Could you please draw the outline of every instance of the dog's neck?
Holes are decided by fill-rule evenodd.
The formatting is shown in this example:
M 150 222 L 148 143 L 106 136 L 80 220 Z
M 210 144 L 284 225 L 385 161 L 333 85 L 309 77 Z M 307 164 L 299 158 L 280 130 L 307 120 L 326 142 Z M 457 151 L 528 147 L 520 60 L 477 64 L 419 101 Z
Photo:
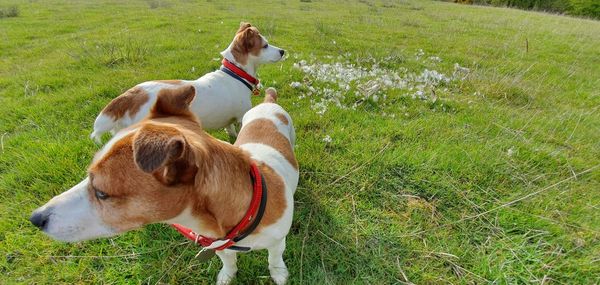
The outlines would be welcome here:
M 229 61 L 239 67 L 251 76 L 256 77 L 256 71 L 259 65 L 251 63 L 249 59 L 245 66 L 243 65 L 236 60 L 235 57 L 231 51 L 231 46 L 224 50 L 221 54 L 222 56 Z
M 248 155 L 238 148 L 204 134 L 201 147 L 195 151 L 199 155 L 197 180 L 192 190 L 188 207 L 177 217 L 166 222 L 180 224 L 191 229 L 199 234 L 214 238 L 222 238 L 234 227 L 238 224 L 248 209 L 253 195 L 253 185 L 249 173 L 249 166 L 251 161 Z

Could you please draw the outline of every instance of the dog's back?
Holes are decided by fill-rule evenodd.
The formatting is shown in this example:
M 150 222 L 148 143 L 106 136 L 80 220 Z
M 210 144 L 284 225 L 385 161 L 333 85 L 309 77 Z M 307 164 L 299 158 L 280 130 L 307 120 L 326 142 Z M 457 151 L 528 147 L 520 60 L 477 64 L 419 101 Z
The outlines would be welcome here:
M 234 145 L 241 147 L 250 153 L 259 157 L 262 155 L 258 148 L 268 148 L 280 154 L 289 165 L 286 165 L 297 170 L 298 166 L 294 155 L 295 135 L 295 130 L 290 116 L 281 106 L 276 103 L 277 97 L 277 93 L 274 88 L 267 89 L 264 101 L 247 112 L 242 119 L 242 127 L 239 135 Z
M 283 178 L 285 186 L 285 194 L 287 206 L 282 216 L 273 228 L 272 235 L 283 237 L 288 233 L 291 224 L 293 211 L 293 195 L 296 189 L 299 177 L 298 164 L 294 155 L 295 133 L 291 118 L 287 112 L 280 106 L 276 104 L 277 96 L 275 89 L 269 88 L 266 92 L 264 102 L 254 107 L 245 114 L 242 121 L 242 127 L 237 139 L 235 145 L 246 151 L 250 154 L 252 159 L 262 163 L 270 168 Z
M 251 102 L 246 87 L 222 83 L 228 80 L 234 80 L 235 84 L 239 83 L 223 73 L 215 71 L 207 74 L 196 80 L 166 80 L 150 81 L 139 84 L 114 99 L 103 109 L 94 122 L 94 130 L 90 137 L 100 144 L 103 133 L 110 132 L 115 133 L 140 121 L 148 115 L 151 107 L 156 103 L 158 93 L 167 89 L 176 89 L 186 85 L 194 85 L 196 92 L 196 96 L 189 109 L 202 120 L 203 129 L 219 129 L 239 120 L 245 112 L 251 108 Z

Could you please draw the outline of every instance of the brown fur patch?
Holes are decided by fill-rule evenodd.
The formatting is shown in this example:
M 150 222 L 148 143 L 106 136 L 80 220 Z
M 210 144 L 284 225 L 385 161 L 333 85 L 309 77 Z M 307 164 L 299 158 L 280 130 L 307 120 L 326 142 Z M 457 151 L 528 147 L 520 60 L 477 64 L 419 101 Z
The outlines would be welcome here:
M 268 119 L 260 118 L 262 119 L 256 119 L 252 121 L 247 125 L 243 126 L 234 145 L 239 146 L 248 143 L 261 143 L 272 147 L 281 153 L 295 169 L 298 169 L 298 165 L 290 142 L 284 135 L 280 133 L 274 123 Z
M 265 92 L 265 96 L 263 102 L 266 103 L 276 103 L 278 97 L 277 92 L 274 88 L 270 87 L 271 88 L 267 88 Z
M 127 112 L 131 117 L 135 116 L 143 104 L 144 104 L 148 101 L 149 97 L 146 91 L 140 87 L 135 87 L 128 90 L 127 91 L 111 101 L 103 110 L 102 113 L 107 115 L 113 118 L 114 120 L 122 118 Z
M 193 214 L 203 220 L 205 225 L 209 225 L 214 229 L 215 237 L 223 237 L 240 222 L 248 210 L 253 194 L 253 186 L 249 175 L 250 169 L 250 159 L 248 154 L 235 147 L 219 143 L 210 143 L 205 150 L 212 155 L 205 157 L 207 167 L 212 167 L 214 171 L 206 174 L 201 186 L 197 188 L 201 189 L 201 198 L 194 204 Z M 267 206 L 263 217 L 255 233 L 259 233 L 261 228 L 268 226 L 278 221 L 283 214 L 287 205 L 285 194 L 285 186 L 282 178 L 267 165 L 260 163 L 258 167 L 265 180 L 267 187 Z
M 229 230 L 236 226 L 243 217 L 250 204 L 252 192 L 252 185 L 249 177 L 250 167 L 250 160 L 248 155 L 244 153 L 239 149 L 227 144 L 221 142 L 207 135 L 203 136 L 204 156 L 198 159 L 199 165 L 198 164 L 201 180 L 197 180 L 197 185 L 199 198 L 193 206 L 192 211 L 193 214 L 200 217 L 205 217 L 206 223 L 214 226 L 216 237 L 222 237 L 226 235 Z
M 224 237 L 231 229 L 239 223 L 249 207 L 252 195 L 252 184 L 249 175 L 251 160 L 249 154 L 239 148 L 222 142 L 206 134 L 201 128 L 198 122 L 184 116 L 163 116 L 155 118 L 148 118 L 142 121 L 138 130 L 122 138 L 113 145 L 102 158 L 92 163 L 89 169 L 90 182 L 89 193 L 90 199 L 107 225 L 120 231 L 125 231 L 140 227 L 146 224 L 172 219 L 189 206 L 203 234 L 216 238 Z M 257 231 L 264 227 L 277 222 L 283 214 L 287 206 L 284 180 L 267 165 L 259 163 L 258 166 L 265 179 L 268 189 L 267 208 Z M 155 141 L 169 141 L 180 136 L 184 145 L 181 150 L 177 146 L 172 154 L 168 149 L 166 157 L 175 157 L 175 160 L 167 158 L 165 163 L 162 155 L 158 155 L 160 163 L 151 163 L 141 167 L 136 162 L 136 143 L 166 145 Z M 258 141 L 274 145 L 278 150 L 287 148 L 295 165 L 295 161 L 289 142 L 278 132 L 270 120 L 271 125 L 259 129 L 269 133 L 266 137 L 281 136 L 268 141 Z M 108 194 L 109 198 L 105 200 L 98 200 L 94 194 L 95 188 Z M 183 157 L 186 163 L 184 168 L 177 164 Z M 165 179 L 177 181 L 184 183 L 165 183 Z M 193 175 L 180 169 L 194 169 Z M 174 172 L 169 173 L 170 169 L 166 165 L 175 166 Z M 155 152 L 166 151 L 159 147 Z M 145 155 L 154 155 L 151 151 Z M 176 103 L 166 108 L 173 108 Z
M 169 126 L 150 124 L 145 124 L 135 135 L 133 144 L 134 154 L 134 159 L 138 167 L 145 172 L 152 173 L 157 180 L 164 184 L 169 186 L 181 183 L 187 183 L 192 182 L 198 168 L 193 164 L 194 156 L 189 152 L 186 140 L 177 129 Z
M 173 218 L 184 209 L 191 190 L 191 186 L 182 186 L 177 189 L 169 189 L 158 181 L 150 174 L 142 172 L 134 163 L 132 146 L 133 134 L 125 137 L 115 144 L 105 158 L 91 165 L 89 169 L 90 177 L 89 197 L 97 209 L 104 222 L 113 228 L 124 231 L 136 228 L 146 224 Z M 105 200 L 100 200 L 95 197 L 95 188 L 108 194 L 109 198 Z
M 288 125 L 289 123 L 289 121 L 285 115 L 281 113 L 276 113 L 275 115 L 283 124 Z
M 179 85 L 183 84 L 183 81 L 181 80 L 154 80 L 153 82 L 163 83 L 168 84 L 175 85 Z
M 243 23 L 237 33 L 234 39 L 231 51 L 234 57 L 237 62 L 243 65 L 247 65 L 248 54 L 259 55 L 263 45 L 262 40 L 260 33 L 256 27 L 253 27 L 249 24 L 244 25 Z
M 150 118 L 154 118 L 170 116 L 182 116 L 196 119 L 189 109 L 189 105 L 190 105 L 195 96 L 195 88 L 191 85 L 186 85 L 178 88 L 172 89 L 165 88 L 158 91 L 157 100 L 150 113 Z
M 265 164 L 259 165 L 261 173 L 264 177 L 267 185 L 267 206 L 263 217 L 256 232 L 259 233 L 261 228 L 272 224 L 278 221 L 282 216 L 287 206 L 287 203 L 285 195 L 286 191 L 284 181 L 272 168 Z

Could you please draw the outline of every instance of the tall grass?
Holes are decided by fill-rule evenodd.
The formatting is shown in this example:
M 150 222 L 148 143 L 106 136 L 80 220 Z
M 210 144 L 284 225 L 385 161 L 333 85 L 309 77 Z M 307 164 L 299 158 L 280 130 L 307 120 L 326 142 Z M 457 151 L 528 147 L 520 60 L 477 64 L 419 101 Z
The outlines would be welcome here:
M 17 17 L 19 16 L 20 12 L 19 8 L 16 6 L 11 6 L 9 7 L 0 7 L 0 18 L 4 18 Z

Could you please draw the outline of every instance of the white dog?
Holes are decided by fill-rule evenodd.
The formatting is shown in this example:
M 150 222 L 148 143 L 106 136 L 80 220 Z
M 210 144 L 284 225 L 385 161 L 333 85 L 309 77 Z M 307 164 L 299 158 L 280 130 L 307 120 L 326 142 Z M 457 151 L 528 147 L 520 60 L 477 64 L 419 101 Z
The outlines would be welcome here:
M 157 93 L 157 103 L 140 123 L 119 131 L 95 156 L 84 180 L 69 190 L 55 197 L 32 214 L 30 221 L 54 239 L 71 242 L 115 235 L 153 223 L 176 224 L 184 229 L 183 234 L 193 230 L 195 239 L 206 249 L 214 250 L 224 264 L 216 279 L 218 284 L 228 284 L 237 273 L 236 256 L 238 251 L 267 249 L 269 269 L 275 283 L 284 285 L 289 274 L 282 256 L 292 220 L 294 204 L 293 196 L 299 179 L 298 165 L 293 150 L 295 135 L 291 118 L 283 108 L 275 103 L 277 95 L 274 89 L 268 89 L 264 102 L 244 114 L 241 131 L 234 145 L 216 139 L 205 133 L 188 107 L 197 93 L 192 86 L 186 85 L 175 89 L 164 89 Z
M 224 57 L 221 69 L 207 74 L 196 80 L 190 81 L 179 80 L 151 81 L 142 83 L 130 89 L 110 102 L 96 118 L 91 138 L 99 143 L 103 134 L 109 131 L 114 133 L 139 121 L 148 115 L 150 108 L 156 101 L 158 92 L 166 88 L 176 88 L 186 85 L 193 85 L 196 91 L 196 96 L 190 107 L 192 112 L 198 116 L 205 129 L 218 129 L 227 127 L 227 131 L 230 137 L 237 137 L 235 123 L 239 123 L 246 112 L 252 107 L 250 95 L 254 93 L 258 95 L 258 81 L 256 77 L 256 70 L 262 63 L 276 62 L 282 59 L 285 51 L 268 43 L 255 27 L 248 23 L 242 23 L 232 42 L 227 49 L 220 54 Z

